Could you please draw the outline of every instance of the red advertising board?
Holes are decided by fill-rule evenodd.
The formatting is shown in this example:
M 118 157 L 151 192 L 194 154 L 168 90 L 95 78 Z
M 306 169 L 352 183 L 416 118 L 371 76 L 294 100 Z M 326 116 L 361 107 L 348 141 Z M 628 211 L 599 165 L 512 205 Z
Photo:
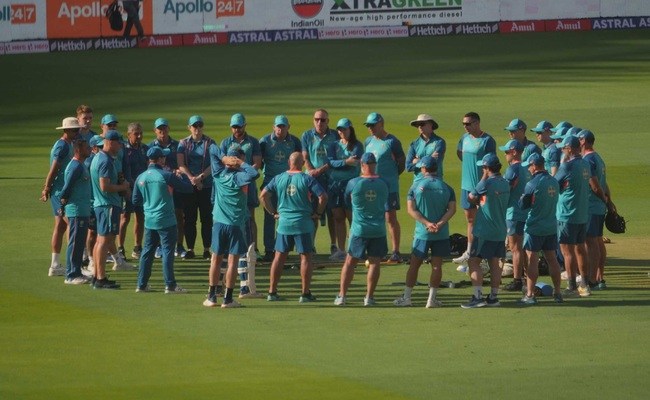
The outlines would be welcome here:
M 145 40 L 140 41 L 139 46 L 140 48 L 161 47 L 176 47 L 183 46 L 183 36 L 175 34 L 176 35 L 163 35 L 147 36 Z
M 112 0 L 47 0 L 47 35 L 49 39 L 62 38 L 81 38 L 106 36 L 121 36 L 123 32 L 112 31 L 108 19 L 104 16 L 107 9 Z M 145 35 L 151 35 L 153 26 L 152 1 L 144 1 L 140 13 L 140 19 L 143 26 Z M 136 35 L 134 28 L 131 35 Z M 126 13 L 122 17 L 126 21 Z
M 591 30 L 591 20 L 587 19 L 563 19 L 559 20 L 545 20 L 545 31 L 564 31 L 587 30 Z
M 183 45 L 186 46 L 207 45 L 216 44 L 226 44 L 228 41 L 228 34 L 224 32 L 217 33 L 206 33 L 184 34 L 183 37 Z

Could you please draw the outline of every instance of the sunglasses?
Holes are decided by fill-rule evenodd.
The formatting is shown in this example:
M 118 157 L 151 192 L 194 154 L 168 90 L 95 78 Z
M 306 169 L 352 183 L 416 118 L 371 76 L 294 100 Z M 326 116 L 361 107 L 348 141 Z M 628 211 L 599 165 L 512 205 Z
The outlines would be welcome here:
M 427 124 L 423 122 L 421 123 L 415 123 L 414 126 L 417 127 L 422 127 L 426 125 Z
M 195 128 L 203 128 L 204 126 L 204 124 L 202 123 L 196 123 L 192 125 Z
M 461 123 L 465 126 L 469 126 L 473 124 L 473 123 L 477 121 L 472 121 L 470 122 L 463 122 Z
M 319 122 L 326 122 L 327 120 L 327 118 L 314 118 L 314 121 Z
M 373 128 L 376 124 L 367 124 L 365 125 L 369 128 Z
M 233 124 L 232 128 L 237 130 L 242 129 L 242 126 L 234 125 Z
M 117 123 L 110 123 L 106 125 L 110 128 L 114 128 L 117 127 Z

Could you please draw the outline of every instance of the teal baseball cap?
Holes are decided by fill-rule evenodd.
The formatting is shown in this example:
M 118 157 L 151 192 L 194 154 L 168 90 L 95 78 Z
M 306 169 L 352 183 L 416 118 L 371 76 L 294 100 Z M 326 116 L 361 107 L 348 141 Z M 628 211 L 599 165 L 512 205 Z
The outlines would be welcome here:
M 567 121 L 561 121 L 553 128 L 551 128 L 552 133 L 553 132 L 557 132 L 560 128 L 564 128 L 568 129 L 574 126 L 569 122 Z
M 94 135 L 90 138 L 89 143 L 90 147 L 102 147 L 104 143 L 104 138 L 98 135 Z
M 576 148 L 580 147 L 580 143 L 578 137 L 576 136 L 570 135 L 566 135 L 563 140 L 560 147 L 563 148 L 568 146 L 569 147 Z
M 548 130 L 552 130 L 553 126 L 553 124 L 547 121 L 543 120 L 538 123 L 536 127 L 531 129 L 532 132 L 541 133 Z
M 159 118 L 155 120 L 154 124 L 154 128 L 158 128 L 161 126 L 169 126 L 169 125 L 168 121 L 164 118 Z
M 158 158 L 165 157 L 170 153 L 170 149 L 164 149 L 158 146 L 153 146 L 147 151 L 147 155 L 148 159 L 153 160 L 157 160 Z
M 561 127 L 554 132 L 557 132 L 549 137 L 554 140 L 559 140 L 563 138 L 566 134 L 569 128 L 563 127 Z M 552 131 L 554 130 L 552 129 L 551 129 Z
M 246 120 L 244 115 L 240 113 L 237 113 L 231 116 L 230 126 L 232 127 L 236 126 L 243 127 L 246 125 Z
M 370 152 L 367 152 L 362 155 L 361 162 L 365 164 L 375 164 L 377 163 L 376 158 L 374 154 Z
M 337 123 L 336 127 L 339 128 L 348 128 L 353 127 L 352 122 L 347 118 L 341 118 Z
M 530 165 L 537 165 L 544 164 L 545 160 L 540 154 L 536 153 L 532 153 L 528 158 L 528 159 L 520 164 L 524 167 L 528 167 Z
M 281 126 L 281 125 L 285 126 L 289 126 L 289 122 L 287 117 L 283 115 L 277 115 L 274 121 L 274 126 Z
M 369 125 L 373 125 L 378 123 L 384 121 L 384 120 L 381 114 L 374 112 L 373 112 L 368 115 L 366 120 L 363 124 L 367 126 Z
M 526 124 L 523 120 L 516 118 L 511 121 L 508 127 L 504 128 L 504 130 L 513 131 L 515 131 L 521 129 L 525 130 L 527 129 L 527 125 Z
M 121 135 L 118 131 L 114 130 L 109 130 L 111 131 L 107 131 L 104 137 L 104 140 L 115 141 L 121 141 L 123 140 Z
M 437 167 L 437 160 L 431 156 L 429 155 L 424 157 L 423 157 L 417 166 L 421 168 L 423 167 L 429 169 L 434 168 L 432 167 Z
M 194 115 L 189 118 L 188 126 L 192 126 L 197 123 L 204 123 L 204 122 L 201 116 L 197 115 Z
M 498 158 L 495 153 L 489 153 L 484 156 L 482 160 L 478 161 L 476 164 L 477 166 L 486 167 L 493 167 L 500 164 L 500 162 Z
M 106 114 L 101 120 L 101 124 L 107 125 L 110 123 L 119 123 L 119 122 L 116 116 L 112 114 Z
M 566 131 L 566 135 L 577 136 L 582 129 L 582 128 L 574 126 L 573 126 Z
M 507 151 L 514 150 L 518 152 L 523 152 L 524 148 L 523 144 L 520 142 L 514 139 L 512 139 L 507 142 L 505 146 L 501 146 L 498 148 L 502 151 Z
M 226 155 L 229 156 L 239 157 L 242 155 L 244 155 L 244 151 L 243 150 L 239 145 L 232 146 L 234 147 L 229 148 Z
M 590 143 L 594 143 L 595 141 L 595 137 L 593 133 L 589 130 L 581 130 L 577 135 L 579 139 L 583 139 L 587 142 Z

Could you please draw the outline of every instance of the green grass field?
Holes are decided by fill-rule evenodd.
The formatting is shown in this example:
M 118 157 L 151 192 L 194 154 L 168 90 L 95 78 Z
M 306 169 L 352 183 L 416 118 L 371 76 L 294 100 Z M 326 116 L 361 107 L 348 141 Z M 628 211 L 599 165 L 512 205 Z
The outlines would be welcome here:
M 644 202 L 650 195 L 649 162 L 641 145 L 650 99 L 650 30 L 638 30 L 315 42 L 11 56 L 0 57 L 0 122 L 0 205 L 3 211 L 0 228 L 0 399 L 45 398 L 255 398 L 278 399 L 331 398 L 339 399 L 524 398 L 647 398 L 650 285 L 649 216 Z M 54 128 L 81 103 L 95 107 L 95 130 L 103 113 L 117 113 L 123 129 L 131 120 L 144 123 L 146 143 L 153 138 L 153 120 L 161 115 L 170 120 L 174 139 L 185 137 L 188 116 L 201 113 L 206 122 L 206 134 L 219 141 L 228 134 L 229 115 L 242 111 L 248 118 L 248 131 L 258 138 L 271 131 L 274 115 L 288 115 L 294 135 L 310 128 L 313 109 L 325 107 L 333 121 L 349 116 L 364 138 L 363 118 L 372 110 L 384 114 L 387 130 L 400 138 L 406 149 L 417 132 L 407 124 L 420 113 L 433 114 L 448 145 L 445 180 L 459 191 L 461 167 L 453 152 L 463 129 L 460 122 L 466 111 L 479 111 L 483 127 L 502 145 L 509 139 L 503 128 L 517 116 L 532 126 L 540 120 L 568 120 L 596 133 L 596 148 L 607 162 L 610 187 L 619 210 L 629 221 L 626 235 L 610 236 L 606 277 L 609 289 L 556 306 L 546 298 L 535 308 L 516 306 L 517 294 L 502 293 L 500 309 L 462 310 L 457 306 L 469 298 L 471 288 L 440 290 L 445 309 L 425 310 L 426 287 L 415 288 L 416 307 L 396 310 L 390 302 L 402 293 L 406 265 L 384 267 L 377 292 L 378 308 L 362 308 L 366 268 L 358 267 L 348 306 L 340 310 L 331 304 L 338 289 L 340 267 L 315 271 L 313 289 L 320 302 L 299 306 L 299 271 L 286 270 L 279 288 L 289 301 L 272 305 L 264 300 L 244 300 L 242 310 L 208 309 L 200 305 L 207 290 L 207 262 L 177 261 L 177 280 L 192 294 L 165 297 L 158 263 L 151 282 L 158 293 L 135 294 L 136 272 L 112 273 L 124 289 L 106 292 L 62 285 L 63 278 L 47 278 L 52 224 L 50 206 L 37 201 L 48 167 L 49 150 L 59 134 Z M 414 221 L 402 209 L 402 253 L 409 253 Z M 447 261 L 443 280 L 468 279 Z M 451 222 L 452 232 L 465 232 L 464 217 L 459 212 Z M 268 287 L 268 266 L 259 269 L 261 291 Z M 324 254 L 329 244 L 321 230 L 316 246 Z M 406 174 L 401 181 L 402 202 L 412 178 Z M 419 281 L 428 280 L 424 266 Z

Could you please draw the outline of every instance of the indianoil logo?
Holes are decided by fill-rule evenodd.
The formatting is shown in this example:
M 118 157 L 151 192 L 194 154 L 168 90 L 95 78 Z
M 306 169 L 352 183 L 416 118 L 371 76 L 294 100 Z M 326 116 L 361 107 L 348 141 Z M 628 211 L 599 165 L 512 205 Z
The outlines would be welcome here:
M 322 0 L 292 0 L 292 7 L 295 13 L 300 17 L 306 19 L 312 18 L 319 14 L 323 7 L 324 1 Z

